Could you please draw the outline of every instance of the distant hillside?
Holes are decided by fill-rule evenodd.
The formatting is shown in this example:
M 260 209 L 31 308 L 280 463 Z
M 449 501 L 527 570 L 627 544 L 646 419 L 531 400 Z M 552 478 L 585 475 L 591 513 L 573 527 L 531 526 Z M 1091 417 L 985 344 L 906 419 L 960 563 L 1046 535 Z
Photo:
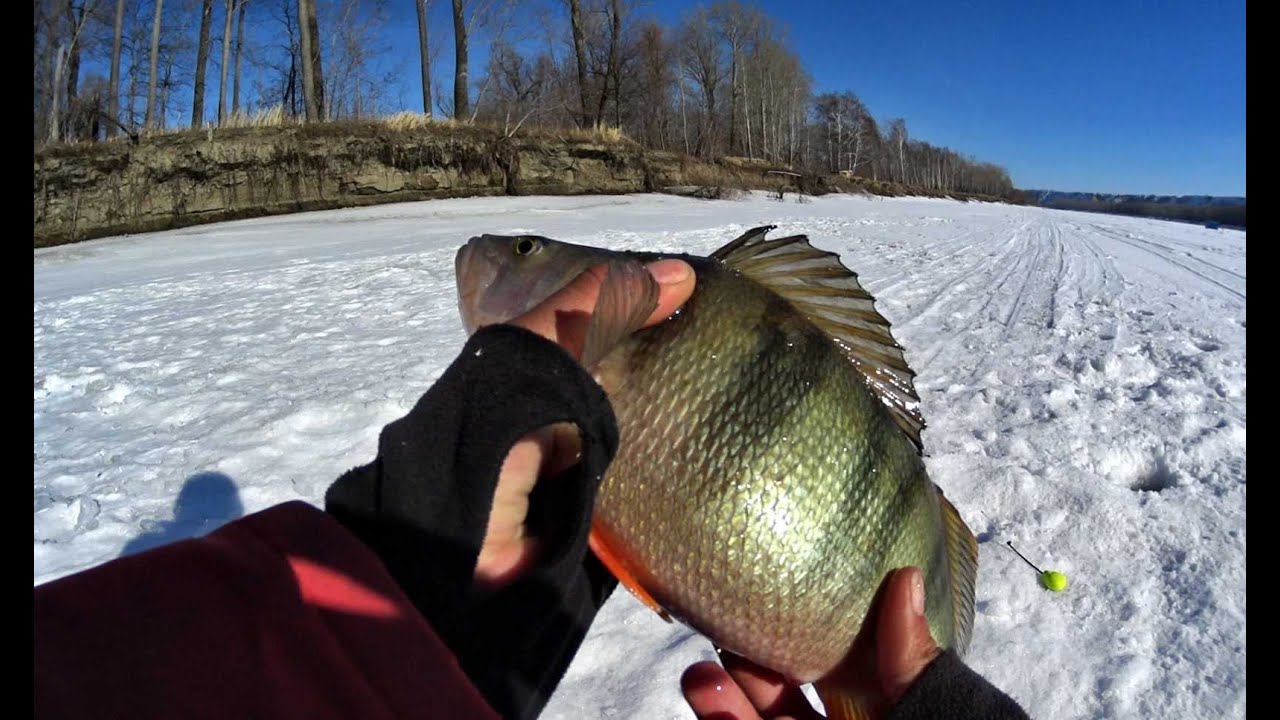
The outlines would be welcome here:
M 1244 228 L 1246 224 L 1246 197 L 1196 195 L 1184 196 L 1131 195 L 1043 190 L 1020 190 L 1026 201 L 1049 208 L 1118 214 L 1199 223 L 1223 225 Z
M 1040 205 L 1050 205 L 1060 200 L 1117 203 L 1132 202 L 1168 205 L 1183 205 L 1195 207 L 1216 206 L 1245 206 L 1246 197 L 1228 196 L 1190 195 L 1184 196 L 1144 195 L 1098 193 L 1030 189 L 1022 191 L 1032 196 Z

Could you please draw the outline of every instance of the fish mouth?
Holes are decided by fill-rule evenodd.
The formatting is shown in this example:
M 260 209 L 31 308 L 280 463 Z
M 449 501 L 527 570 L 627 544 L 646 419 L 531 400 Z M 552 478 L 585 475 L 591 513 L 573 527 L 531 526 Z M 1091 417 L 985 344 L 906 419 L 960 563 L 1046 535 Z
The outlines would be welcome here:
M 481 310 L 480 305 L 485 293 L 497 277 L 497 265 L 488 260 L 485 246 L 487 235 L 472 238 L 458 252 L 455 258 L 455 275 L 457 284 L 459 309 L 468 336 L 484 325 L 498 321 Z

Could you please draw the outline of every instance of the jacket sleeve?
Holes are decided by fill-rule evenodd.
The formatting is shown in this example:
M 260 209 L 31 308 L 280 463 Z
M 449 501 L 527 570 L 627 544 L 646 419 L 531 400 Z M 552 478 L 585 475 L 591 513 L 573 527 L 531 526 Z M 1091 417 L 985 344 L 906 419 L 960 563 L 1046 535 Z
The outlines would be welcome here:
M 202 538 L 182 541 L 117 560 L 34 588 L 34 716 L 42 718 L 354 718 L 454 717 L 497 718 L 450 652 L 371 551 L 331 517 L 297 500 L 239 519 Z
M 1028 715 L 1016 702 L 969 667 L 953 651 L 946 651 L 933 661 L 921 676 L 907 691 L 889 714 L 889 720 L 1028 720 Z

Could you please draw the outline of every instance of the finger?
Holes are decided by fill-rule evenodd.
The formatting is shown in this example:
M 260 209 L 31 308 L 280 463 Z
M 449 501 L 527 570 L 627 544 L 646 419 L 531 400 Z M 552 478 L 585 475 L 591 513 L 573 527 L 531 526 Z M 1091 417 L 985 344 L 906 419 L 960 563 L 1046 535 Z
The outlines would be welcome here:
M 688 263 L 677 259 L 666 259 L 651 263 L 647 266 L 660 288 L 658 305 L 644 324 L 645 327 L 659 323 L 669 317 L 686 302 L 692 294 L 696 282 L 694 270 Z
M 895 704 L 930 664 L 941 652 L 931 636 L 925 614 L 925 592 L 923 575 L 918 568 L 911 567 L 895 571 L 886 584 L 884 602 L 877 622 L 878 638 L 876 657 L 877 661 L 877 672 L 883 690 L 890 704 Z
M 731 678 L 736 682 L 753 706 L 766 718 L 789 717 L 798 719 L 821 718 L 797 685 L 787 681 L 782 675 L 759 666 L 731 653 L 721 652 L 721 659 Z
M 552 448 L 543 462 L 540 476 L 550 478 L 556 477 L 569 468 L 577 464 L 581 458 L 581 440 L 577 426 L 571 423 L 562 422 L 551 426 L 552 436 Z
M 688 667 L 680 679 L 682 692 L 698 720 L 759 720 L 760 716 L 744 693 L 721 666 L 711 661 L 704 661 Z
M 487 525 L 485 537 L 478 557 L 474 577 L 478 584 L 489 586 L 500 586 L 521 573 L 533 561 L 537 551 L 537 539 L 528 537 L 525 531 L 525 519 L 528 513 L 530 493 L 553 447 L 553 432 L 550 426 L 525 435 L 509 449 L 501 469 Z
M 587 270 L 563 288 L 525 314 L 510 322 L 528 329 L 564 346 L 576 354 L 580 349 L 590 315 L 595 306 L 600 287 L 607 275 L 607 265 L 598 265 Z M 644 325 L 652 325 L 668 317 L 686 301 L 692 293 L 696 281 L 693 269 L 683 261 L 675 259 L 655 261 L 648 266 L 659 286 L 658 305 Z

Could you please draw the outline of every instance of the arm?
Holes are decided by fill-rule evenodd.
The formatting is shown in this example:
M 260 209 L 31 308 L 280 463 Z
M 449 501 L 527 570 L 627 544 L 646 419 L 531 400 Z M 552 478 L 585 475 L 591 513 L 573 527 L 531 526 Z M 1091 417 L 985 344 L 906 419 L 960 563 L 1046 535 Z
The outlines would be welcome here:
M 542 708 L 614 582 L 586 550 L 586 534 L 595 491 L 618 441 L 611 411 L 598 386 L 558 344 L 572 347 L 571 331 L 559 327 L 563 316 L 579 320 L 592 309 L 599 276 L 584 276 L 516 322 L 534 332 L 504 325 L 478 331 L 464 351 L 408 415 L 383 429 L 377 460 L 338 479 L 325 499 L 329 515 L 296 501 L 243 518 L 210 535 L 127 557 L 34 589 L 36 708 L 40 717 L 407 717 L 529 717 Z M 663 294 L 651 323 L 666 317 L 693 292 L 692 273 L 664 274 L 654 266 Z M 564 462 L 541 423 L 573 422 L 581 441 L 581 460 Z
M 34 716 L 44 718 L 115 717 L 123 718 L 338 717 L 390 718 L 415 716 L 425 707 L 441 708 L 442 716 L 496 718 L 445 645 L 413 607 L 374 554 L 331 517 L 303 502 L 291 502 L 242 518 L 202 538 L 182 541 L 137 554 L 37 587 L 34 591 Z
M 616 583 L 587 550 L 586 540 L 595 491 L 617 444 L 616 425 L 603 391 L 564 349 L 529 331 L 506 325 L 482 329 L 407 416 L 383 428 L 376 460 L 341 477 L 327 493 L 329 515 L 296 501 L 230 523 L 212 534 L 121 559 L 35 589 L 37 715 L 142 717 L 173 712 L 230 716 L 399 717 L 419 715 L 425 707 L 442 717 L 496 716 L 490 705 L 508 717 L 531 716 L 545 704 L 596 612 Z M 530 507 L 557 515 L 543 523 L 544 547 L 536 564 L 498 590 L 480 591 L 472 582 L 501 468 L 509 450 L 523 435 L 560 420 L 580 428 L 583 460 L 563 476 L 541 487 Z
M 511 326 L 494 326 L 477 332 L 456 362 L 408 415 L 383 429 L 377 460 L 340 478 L 325 496 L 327 509 L 374 549 L 426 619 L 441 634 L 477 687 L 505 717 L 529 717 L 542 708 L 579 645 L 593 617 L 616 583 L 587 550 L 590 513 L 601 477 L 617 446 L 617 428 L 603 391 L 563 349 L 531 332 Z M 472 585 L 501 468 L 509 450 L 521 437 L 559 421 L 578 426 L 583 458 L 566 475 L 538 485 L 530 500 L 530 513 L 544 515 L 537 524 L 543 535 L 538 559 L 514 580 L 493 590 Z

